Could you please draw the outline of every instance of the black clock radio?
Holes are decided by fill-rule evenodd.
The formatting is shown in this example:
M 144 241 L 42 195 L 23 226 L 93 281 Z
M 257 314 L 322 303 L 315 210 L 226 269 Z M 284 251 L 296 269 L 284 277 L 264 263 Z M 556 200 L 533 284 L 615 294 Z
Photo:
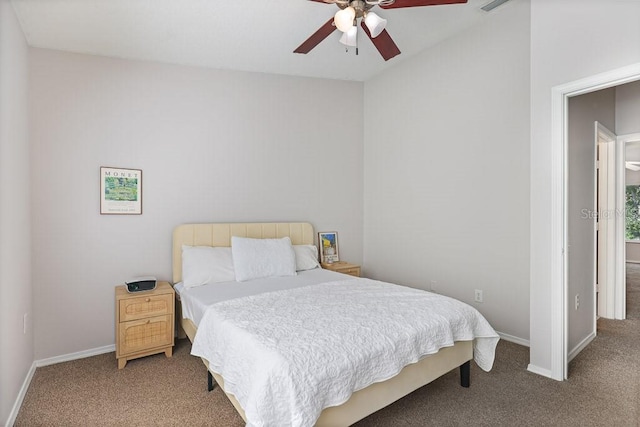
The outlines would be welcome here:
M 127 291 L 130 292 L 135 292 L 146 291 L 155 289 L 157 281 L 155 277 L 151 276 L 145 276 L 141 277 L 138 277 L 130 279 L 125 282 Z

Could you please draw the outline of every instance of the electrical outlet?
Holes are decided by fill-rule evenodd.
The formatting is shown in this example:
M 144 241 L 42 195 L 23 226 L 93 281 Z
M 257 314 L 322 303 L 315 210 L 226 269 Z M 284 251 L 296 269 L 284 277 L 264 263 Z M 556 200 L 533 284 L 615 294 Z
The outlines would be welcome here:
M 478 289 L 476 289 L 475 292 L 475 302 L 482 303 L 483 301 L 483 291 Z
M 431 280 L 430 285 L 430 289 L 432 292 L 436 292 L 436 288 L 437 282 L 435 280 Z
M 575 310 L 578 310 L 579 308 L 580 303 L 579 298 L 579 294 L 576 294 L 575 297 Z
M 28 313 L 24 313 L 23 318 L 23 334 L 27 334 L 27 329 Z

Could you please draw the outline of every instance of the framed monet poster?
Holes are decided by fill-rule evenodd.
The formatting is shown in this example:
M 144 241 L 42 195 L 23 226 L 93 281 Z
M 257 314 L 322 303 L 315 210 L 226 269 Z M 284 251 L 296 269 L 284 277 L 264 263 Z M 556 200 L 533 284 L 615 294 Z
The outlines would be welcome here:
M 319 232 L 318 235 L 319 239 L 318 240 L 320 248 L 320 259 L 321 263 L 326 263 L 330 264 L 339 261 L 338 240 L 337 232 Z
M 128 215 L 138 215 L 142 214 L 142 170 L 136 169 L 131 169 L 107 167 L 100 167 L 100 214 Z

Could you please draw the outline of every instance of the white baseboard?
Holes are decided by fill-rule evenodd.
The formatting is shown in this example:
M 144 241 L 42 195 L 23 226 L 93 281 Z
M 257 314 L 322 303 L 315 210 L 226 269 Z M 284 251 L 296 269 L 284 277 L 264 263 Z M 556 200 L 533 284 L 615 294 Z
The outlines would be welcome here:
M 554 380 L 551 370 L 546 369 L 530 364 L 529 364 L 527 368 L 528 371 Z
M 521 338 L 506 334 L 496 331 L 501 339 L 521 345 L 528 347 L 530 347 L 530 341 Z M 548 378 L 553 379 L 552 371 L 532 364 L 528 364 L 527 369 L 528 371 Z
M 506 341 L 512 342 L 526 347 L 530 347 L 530 341 L 525 339 L 507 334 L 497 331 L 496 332 L 500 337 L 502 339 Z
M 576 356 L 590 343 L 594 340 L 596 336 L 596 332 L 592 332 L 575 347 L 568 353 L 567 358 L 567 362 L 569 362 Z
M 5 425 L 6 427 L 10 427 L 14 425 L 16 419 L 28 389 L 31 381 L 36 370 L 36 364 L 37 363 L 33 362 L 27 374 L 14 404 Z
M 115 344 L 106 346 L 67 354 L 44 359 L 37 360 L 35 361 L 36 367 L 41 367 L 64 362 L 80 359 L 93 356 L 116 351 L 115 350 Z

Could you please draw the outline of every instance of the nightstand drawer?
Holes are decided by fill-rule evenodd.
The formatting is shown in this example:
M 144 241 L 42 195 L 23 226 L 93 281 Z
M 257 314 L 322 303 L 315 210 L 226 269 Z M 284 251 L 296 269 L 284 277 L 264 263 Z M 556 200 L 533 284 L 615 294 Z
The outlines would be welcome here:
M 172 315 L 163 315 L 144 319 L 125 322 L 118 325 L 119 343 L 118 349 L 119 356 L 124 356 L 141 351 L 145 351 L 157 347 L 163 347 L 172 345 L 173 332 Z
M 123 299 L 119 301 L 120 306 L 119 315 L 119 321 L 122 322 L 151 317 L 160 315 L 173 313 L 173 302 L 174 296 L 171 294 L 166 294 L 164 295 L 152 295 L 146 296 L 142 295 L 139 297 Z
M 344 274 L 351 275 L 357 277 L 361 277 L 361 269 L 360 265 L 348 263 L 343 261 L 339 261 L 331 264 L 323 263 L 321 264 L 322 268 L 328 269 L 334 271 Z
M 348 268 L 337 270 L 337 271 L 341 273 L 350 275 L 358 277 L 360 277 L 360 269 L 359 267 L 356 267 L 352 268 Z

